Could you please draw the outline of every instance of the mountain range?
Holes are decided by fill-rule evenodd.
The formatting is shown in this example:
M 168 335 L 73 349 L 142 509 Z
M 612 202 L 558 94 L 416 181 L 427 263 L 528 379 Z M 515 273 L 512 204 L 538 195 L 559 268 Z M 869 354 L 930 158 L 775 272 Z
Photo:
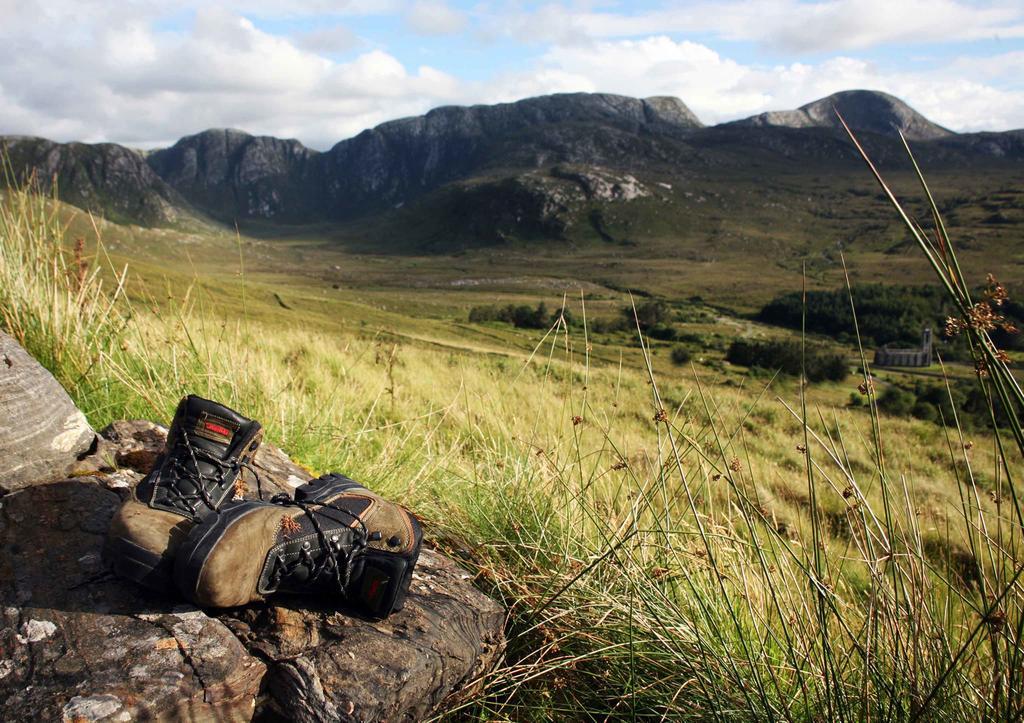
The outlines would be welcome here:
M 1024 156 L 1024 131 L 958 134 L 935 124 L 892 95 L 858 89 L 838 93 L 793 110 L 772 112 L 714 126 L 705 126 L 681 100 L 669 97 L 635 98 L 606 94 L 558 94 L 493 105 L 439 107 L 421 116 L 385 122 L 320 153 L 295 140 L 253 135 L 234 129 L 213 129 L 185 137 L 169 147 L 144 153 L 115 144 L 58 143 L 36 137 L 0 136 L 14 177 L 20 181 L 33 174 L 45 188 L 55 180 L 60 199 L 120 222 L 167 227 L 196 222 L 282 227 L 359 222 L 366 229 L 389 224 L 397 214 L 417 220 L 418 246 L 444 248 L 505 242 L 512 238 L 558 239 L 580 224 L 607 241 L 601 219 L 609 206 L 651 196 L 670 200 L 672 187 L 700 190 L 702 181 L 726 182 L 734 175 L 853 168 L 860 162 L 839 124 L 838 111 L 881 164 L 904 163 L 900 134 L 910 141 L 917 156 L 934 169 L 1016 167 Z

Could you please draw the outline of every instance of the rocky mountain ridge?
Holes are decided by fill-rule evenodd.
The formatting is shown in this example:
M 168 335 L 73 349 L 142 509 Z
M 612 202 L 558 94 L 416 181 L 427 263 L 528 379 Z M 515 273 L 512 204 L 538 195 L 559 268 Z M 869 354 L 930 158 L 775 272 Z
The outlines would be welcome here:
M 584 206 L 624 202 L 635 196 L 620 189 L 691 176 L 719 177 L 744 167 L 752 155 L 766 154 L 780 162 L 848 164 L 858 162 L 832 111 L 836 110 L 884 157 L 899 158 L 898 133 L 915 142 L 922 153 L 942 163 L 976 164 L 1024 156 L 1022 133 L 956 134 L 931 122 L 895 97 L 872 91 L 845 91 L 792 110 L 767 113 L 708 128 L 678 99 L 663 97 L 641 99 L 608 94 L 559 94 L 494 105 L 440 107 L 421 116 L 385 122 L 320 153 L 295 140 L 253 135 L 234 129 L 213 129 L 183 138 L 170 147 L 143 154 L 112 144 L 58 144 L 41 139 L 3 139 L 17 174 L 35 173 L 42 181 L 58 176 L 61 199 L 121 221 L 167 226 L 195 216 L 226 222 L 290 224 L 340 222 L 389 213 L 412 204 L 434 203 L 440 188 L 452 191 L 439 197 L 458 230 L 497 241 L 507 235 L 500 227 L 522 225 L 528 235 L 556 235 Z M 581 177 L 605 178 L 606 193 L 593 194 Z
M 321 208 L 324 179 L 322 154 L 307 148 L 295 139 L 284 140 L 266 136 L 255 137 L 236 129 L 216 129 L 185 137 L 169 148 L 153 151 L 146 158 L 149 167 L 192 205 L 213 217 L 229 221 L 235 218 L 250 218 L 298 220 L 318 216 Z
M 678 137 L 703 126 L 693 113 L 677 98 L 638 99 L 604 94 L 561 94 L 490 106 L 440 107 L 422 116 L 390 121 L 343 141 L 323 153 L 307 149 L 299 141 L 253 136 L 234 130 L 210 130 L 184 138 L 169 148 L 155 151 L 146 158 L 152 169 L 195 207 L 216 218 L 257 218 L 282 222 L 342 219 L 408 202 L 429 190 L 493 167 L 538 167 L 552 159 L 584 163 L 621 162 L 627 159 L 632 138 L 641 135 Z M 585 127 L 599 132 L 597 141 L 581 144 Z
M 142 153 L 113 143 L 87 144 L 74 142 L 61 144 L 42 138 L 22 136 L 0 137 L 0 153 L 6 152 L 6 159 L 20 183 L 34 178 L 44 192 L 56 191 L 62 200 L 84 209 L 100 212 L 112 221 L 153 226 L 165 226 L 177 223 L 193 212 L 184 198 L 152 169 Z M 0 173 L 0 186 L 6 174 Z

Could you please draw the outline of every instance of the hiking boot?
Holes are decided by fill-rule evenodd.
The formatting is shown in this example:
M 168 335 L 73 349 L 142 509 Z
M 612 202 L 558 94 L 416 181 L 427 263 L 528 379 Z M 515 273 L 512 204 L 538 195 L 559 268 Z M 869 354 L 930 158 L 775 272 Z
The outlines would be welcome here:
M 244 417 L 223 405 L 191 395 L 180 402 L 168 434 L 166 448 L 154 467 L 132 492 L 113 517 L 104 548 L 104 557 L 117 574 L 159 591 L 173 591 L 173 558 L 176 548 L 186 537 L 196 522 L 217 512 L 227 499 L 241 495 L 241 470 L 247 468 L 262 439 L 262 429 L 259 423 Z
M 344 475 L 330 474 L 297 488 L 294 500 L 280 494 L 269 503 L 250 501 L 229 503 L 218 517 L 208 518 L 196 526 L 178 551 L 174 574 L 180 592 L 200 606 L 231 607 L 262 599 L 273 593 L 311 593 L 337 597 L 366 615 L 381 618 L 403 607 L 422 539 L 421 526 L 411 513 L 373 493 Z

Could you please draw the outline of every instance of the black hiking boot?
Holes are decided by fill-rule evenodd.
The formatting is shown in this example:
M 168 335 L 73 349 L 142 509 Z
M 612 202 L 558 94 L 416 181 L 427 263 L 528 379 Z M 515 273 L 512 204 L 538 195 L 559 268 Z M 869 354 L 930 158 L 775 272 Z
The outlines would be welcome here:
M 257 423 L 220 404 L 191 395 L 181 401 L 169 430 L 166 448 L 153 469 L 132 492 L 113 517 L 104 549 L 104 557 L 117 574 L 159 591 L 173 590 L 173 558 L 177 547 L 185 538 L 196 522 L 217 513 L 227 500 L 241 495 L 241 471 L 247 468 L 262 439 L 262 427 Z
M 403 607 L 421 545 L 422 531 L 416 518 L 403 508 L 384 499 L 343 476 L 332 473 L 297 488 L 294 500 L 280 494 L 269 503 L 250 501 L 229 503 L 219 516 L 202 521 L 193 529 L 179 550 L 175 565 L 175 581 L 183 594 L 197 604 L 210 607 L 231 607 L 246 604 L 278 592 L 328 595 L 342 600 L 365 615 L 381 618 Z

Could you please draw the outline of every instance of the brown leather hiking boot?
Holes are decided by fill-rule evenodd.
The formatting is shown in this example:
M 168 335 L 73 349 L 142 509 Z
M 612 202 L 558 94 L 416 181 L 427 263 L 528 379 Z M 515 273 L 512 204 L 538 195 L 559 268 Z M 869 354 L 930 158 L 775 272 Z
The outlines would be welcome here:
M 230 607 L 246 604 L 277 592 L 322 594 L 347 602 L 357 611 L 373 617 L 383 617 L 403 607 L 421 545 L 422 531 L 416 518 L 403 508 L 384 499 L 343 475 L 329 474 L 297 488 L 294 501 L 281 494 L 268 503 L 254 501 L 232 502 L 223 508 L 221 514 L 198 523 L 179 548 L 174 574 L 179 590 L 194 603 L 211 607 Z
M 159 591 L 173 590 L 173 553 L 197 521 L 208 516 L 215 516 L 220 507 L 236 493 L 235 484 L 243 468 L 247 468 L 262 439 L 262 428 L 259 424 L 218 403 L 190 395 L 181 400 L 168 434 L 167 447 L 154 468 L 132 492 L 113 517 L 104 548 L 104 558 L 117 574 Z

